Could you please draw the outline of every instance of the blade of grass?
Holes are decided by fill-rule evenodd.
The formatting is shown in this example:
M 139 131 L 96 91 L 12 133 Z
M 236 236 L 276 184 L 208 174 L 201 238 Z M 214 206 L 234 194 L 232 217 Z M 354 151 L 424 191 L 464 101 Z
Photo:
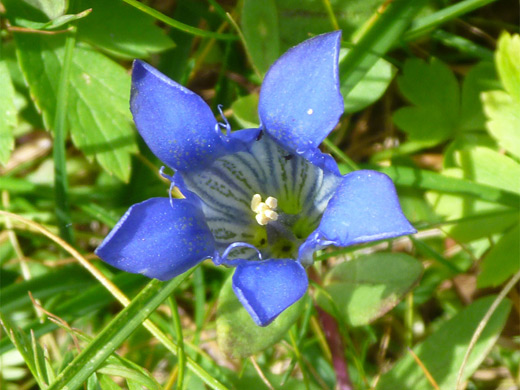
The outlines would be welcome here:
M 308 298 L 303 316 L 302 322 L 296 343 L 296 347 L 300 348 L 307 332 L 308 332 L 311 316 L 313 312 L 313 303 Z M 286 369 L 285 373 L 281 381 L 280 380 L 280 385 L 283 386 L 293 371 L 298 361 L 294 355 L 291 359 L 288 370 Z
M 439 253 L 432 248 L 422 240 L 419 240 L 412 236 L 410 238 L 417 249 L 424 254 L 435 259 L 436 261 L 445 266 L 449 269 L 455 274 L 465 272 L 460 267 L 447 260 Z
M 395 0 L 389 4 L 382 14 L 380 14 L 371 27 L 366 30 L 357 43 L 347 54 L 339 66 L 340 77 L 342 85 L 346 86 L 346 90 L 350 92 L 366 73 L 375 63 L 381 57 L 396 44 L 402 34 L 409 26 L 413 17 L 416 15 L 426 2 L 425 0 Z M 348 92 L 343 98 L 348 99 Z
M 177 304 L 175 297 L 169 296 L 169 301 L 172 314 L 172 318 L 175 332 L 176 340 L 178 348 L 178 374 L 176 388 L 178 390 L 182 390 L 184 386 L 184 381 L 186 361 L 186 357 L 184 349 L 183 335 L 181 322 Z
M 172 27 L 189 34 L 207 38 L 213 38 L 223 40 L 235 40 L 238 38 L 234 35 L 230 34 L 224 34 L 203 30 L 187 25 L 169 17 L 158 11 L 136 0 L 123 0 L 124 2 L 157 19 Z
M 323 141 L 323 144 L 329 148 L 331 150 L 332 154 L 335 154 L 338 158 L 344 162 L 349 170 L 350 171 L 354 171 L 359 169 L 359 168 L 356 163 L 352 160 L 338 147 L 331 141 L 327 138 Z
M 70 32 L 67 35 L 65 41 L 65 52 L 58 86 L 56 108 L 54 123 L 54 138 L 53 147 L 55 194 L 55 208 L 57 221 L 61 237 L 71 244 L 74 240 L 72 226 L 72 221 L 70 213 L 70 202 L 68 192 L 68 181 L 66 169 L 66 151 L 67 125 L 66 121 L 68 97 L 68 91 L 73 53 L 76 41 L 76 29 L 73 25 Z
M 448 193 L 454 193 L 469 196 L 515 208 L 520 208 L 520 195 L 500 189 L 458 178 L 454 178 L 429 171 L 415 168 L 399 166 L 394 166 L 390 167 L 371 167 L 388 175 L 394 182 L 398 186 L 411 187 Z
M 49 386 L 48 390 L 56 390 L 65 388 L 73 390 L 81 386 L 93 372 L 95 372 L 108 357 L 135 331 L 164 300 L 170 296 L 183 280 L 184 281 L 192 272 L 189 271 L 167 282 L 162 282 L 155 279 L 151 281 L 141 291 L 95 338 L 57 377 L 55 381 Z
M 403 36 L 403 40 L 410 41 L 417 39 L 417 38 L 426 34 L 436 27 L 448 21 L 470 12 L 476 9 L 484 6 L 497 0 L 465 0 L 442 9 L 436 12 L 416 20 L 412 24 L 407 32 Z
M 205 296 L 206 294 L 205 290 L 204 273 L 202 267 L 198 267 L 194 272 L 193 281 L 193 285 L 195 300 L 195 311 L 194 316 L 196 328 L 195 333 L 193 340 L 193 343 L 197 345 L 200 339 L 200 334 L 204 322 L 205 310 Z
M 432 38 L 433 38 L 441 42 L 445 45 L 456 49 L 463 53 L 479 59 L 489 61 L 493 61 L 494 55 L 492 51 L 469 40 L 460 36 L 449 33 L 443 30 L 437 30 L 432 33 Z

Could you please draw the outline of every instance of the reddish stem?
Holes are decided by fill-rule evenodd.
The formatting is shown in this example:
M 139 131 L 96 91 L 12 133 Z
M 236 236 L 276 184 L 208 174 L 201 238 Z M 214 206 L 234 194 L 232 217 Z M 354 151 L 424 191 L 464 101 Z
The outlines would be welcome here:
M 347 362 L 345 358 L 343 341 L 335 318 L 326 312 L 317 305 L 315 305 L 317 310 L 319 319 L 323 329 L 332 357 L 332 361 L 337 381 L 336 386 L 336 390 L 354 390 L 353 386 L 349 376 Z M 311 267 L 309 271 L 311 280 L 321 285 L 321 280 L 315 269 Z

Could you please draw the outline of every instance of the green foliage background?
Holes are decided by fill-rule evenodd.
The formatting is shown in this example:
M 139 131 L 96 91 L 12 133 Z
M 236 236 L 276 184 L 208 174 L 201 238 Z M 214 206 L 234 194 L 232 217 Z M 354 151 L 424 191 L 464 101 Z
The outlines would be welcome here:
M 1 0 L 0 5 L 0 266 L 0 314 L 3 327 L 0 342 L 0 387 L 8 389 L 181 389 L 450 389 L 520 389 L 519 315 L 520 241 L 520 46 L 518 2 L 506 0 L 396 0 L 387 3 L 380 0 L 165 0 Z M 309 272 L 312 282 L 308 294 L 267 328 L 257 328 L 233 295 L 229 281 L 232 271 L 206 262 L 193 271 L 165 283 L 111 269 L 92 252 L 130 205 L 153 196 L 165 196 L 168 186 L 157 173 L 160 164 L 137 135 L 129 109 L 131 60 L 144 59 L 173 79 L 200 94 L 214 110 L 221 103 L 234 129 L 259 125 L 256 112 L 260 82 L 271 64 L 288 49 L 311 36 L 338 29 L 343 31 L 340 67 L 341 91 L 345 100 L 345 114 L 322 148 L 336 157 L 343 174 L 358 168 L 377 169 L 390 175 L 396 184 L 404 212 L 419 232 L 412 237 L 320 252 Z

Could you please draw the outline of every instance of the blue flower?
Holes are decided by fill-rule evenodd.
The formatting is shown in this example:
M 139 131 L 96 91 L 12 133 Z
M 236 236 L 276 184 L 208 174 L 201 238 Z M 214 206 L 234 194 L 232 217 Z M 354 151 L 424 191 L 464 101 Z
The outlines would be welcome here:
M 236 267 L 232 285 L 237 297 L 258 325 L 265 326 L 305 294 L 309 283 L 304 267 L 312 265 L 314 251 L 330 245 L 345 246 L 393 237 L 416 232 L 402 213 L 393 183 L 385 174 L 363 169 L 341 177 L 333 158 L 317 148 L 337 123 L 343 111 L 343 100 L 339 90 L 338 59 L 341 32 L 334 32 L 312 38 L 289 50 L 269 69 L 262 86 L 259 102 L 260 128 L 231 132 L 228 123 L 218 123 L 210 109 L 199 96 L 168 78 L 146 63 L 135 60 L 132 75 L 131 109 L 138 131 L 154 154 L 175 172 L 174 177 L 165 176 L 184 194 L 185 199 L 153 198 L 132 206 L 105 239 L 96 252 L 102 259 L 116 268 L 162 280 L 172 279 L 209 257 L 215 264 Z

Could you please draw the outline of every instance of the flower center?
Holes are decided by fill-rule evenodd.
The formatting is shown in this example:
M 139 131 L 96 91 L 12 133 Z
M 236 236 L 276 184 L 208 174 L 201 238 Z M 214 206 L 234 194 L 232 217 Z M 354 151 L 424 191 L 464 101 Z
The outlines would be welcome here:
M 265 226 L 271 221 L 276 221 L 278 218 L 278 213 L 274 211 L 279 203 L 276 198 L 269 196 L 264 203 L 262 202 L 262 198 L 260 194 L 254 194 L 251 200 L 251 210 L 257 214 L 255 218 L 259 225 Z
M 339 183 L 340 177 L 323 170 L 303 158 L 284 149 L 265 133 L 246 150 L 221 157 L 203 171 L 183 172 L 183 178 L 188 189 L 196 194 L 201 198 L 207 222 L 214 236 L 218 249 L 222 254 L 232 243 L 245 243 L 258 249 L 264 259 L 275 258 L 297 258 L 299 245 L 318 227 L 324 209 Z M 258 259 L 258 253 L 246 245 L 240 244 L 227 254 L 229 259 Z

